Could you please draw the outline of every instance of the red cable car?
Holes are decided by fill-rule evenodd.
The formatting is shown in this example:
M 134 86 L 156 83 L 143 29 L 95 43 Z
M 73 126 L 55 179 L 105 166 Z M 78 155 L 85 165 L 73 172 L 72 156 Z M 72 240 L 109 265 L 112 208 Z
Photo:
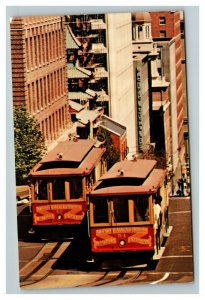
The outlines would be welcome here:
M 151 160 L 139 159 L 135 161 L 122 161 L 117 163 L 106 173 L 101 177 L 89 194 L 89 215 L 90 233 L 92 260 L 93 262 L 100 258 L 107 258 L 109 257 L 113 259 L 127 255 L 127 258 L 133 261 L 141 256 L 149 258 L 153 256 L 154 252 L 159 250 L 162 238 L 168 227 L 168 201 L 166 185 L 166 171 L 162 169 L 156 169 L 156 160 Z
M 95 148 L 94 140 L 82 140 L 70 141 L 68 140 L 60 143 L 51 151 L 34 167 L 30 173 L 31 185 L 31 201 L 33 221 L 33 228 L 47 227 L 51 225 L 65 225 L 80 224 L 85 216 L 87 209 L 86 193 L 90 190 L 95 181 L 105 172 L 106 168 L 104 157 L 105 148 Z

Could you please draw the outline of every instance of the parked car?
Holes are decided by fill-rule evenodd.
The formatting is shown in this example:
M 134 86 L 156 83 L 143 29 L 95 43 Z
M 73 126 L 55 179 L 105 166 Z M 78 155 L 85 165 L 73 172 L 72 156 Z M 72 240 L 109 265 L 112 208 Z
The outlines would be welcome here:
M 23 185 L 21 186 L 16 186 L 16 199 L 17 205 L 24 204 L 29 204 L 30 196 L 30 187 L 27 185 Z

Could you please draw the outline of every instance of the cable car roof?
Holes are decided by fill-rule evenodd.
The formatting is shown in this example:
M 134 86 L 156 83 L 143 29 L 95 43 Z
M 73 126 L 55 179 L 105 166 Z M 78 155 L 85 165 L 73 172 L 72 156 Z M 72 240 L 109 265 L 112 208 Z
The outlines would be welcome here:
M 151 194 L 156 193 L 158 189 L 164 182 L 164 180 L 166 175 L 166 171 L 162 169 L 154 169 L 148 177 L 143 183 L 142 185 L 126 185 L 110 186 L 93 190 L 89 195 L 89 196 L 93 197 L 121 195 L 145 194 Z
M 129 161 L 127 160 L 116 163 L 109 171 L 100 178 L 100 180 L 104 180 L 118 178 L 122 177 L 123 178 L 138 178 L 145 179 L 155 166 L 157 162 L 156 160 L 137 159 L 139 160 L 133 161 Z
M 80 140 L 74 141 L 67 140 L 60 143 L 52 150 L 45 156 L 43 158 L 40 162 L 42 164 L 46 162 L 57 161 L 59 160 L 59 154 L 61 154 L 61 161 L 81 162 L 86 155 L 92 148 L 94 145 L 94 141 L 92 140 L 83 140 L 78 139 Z
M 105 148 L 99 148 L 93 147 L 94 143 L 95 142 L 91 141 L 87 144 L 79 140 L 78 142 L 65 143 L 63 147 L 71 145 L 71 148 L 66 148 L 66 152 L 68 149 L 68 153 L 64 152 L 62 155 L 62 159 L 57 158 L 56 155 L 60 149 L 56 147 L 53 151 L 54 156 L 50 155 L 48 160 L 48 158 L 41 161 L 31 170 L 30 175 L 32 177 L 52 177 L 59 176 L 57 177 L 74 176 L 84 176 L 90 173 L 96 165 L 100 160 L 102 156 L 105 151 Z M 67 160 L 70 156 L 71 161 Z M 54 159 L 53 161 L 51 160 L 52 156 Z M 87 139 L 83 141 L 88 141 Z M 81 161 L 78 160 L 81 158 Z

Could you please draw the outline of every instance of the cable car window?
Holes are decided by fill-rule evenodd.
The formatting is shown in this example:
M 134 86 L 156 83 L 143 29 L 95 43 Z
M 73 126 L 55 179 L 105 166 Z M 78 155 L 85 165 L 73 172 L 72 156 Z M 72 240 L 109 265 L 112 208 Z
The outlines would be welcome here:
M 70 184 L 70 199 L 78 199 L 83 197 L 83 196 L 82 179 L 80 178 L 73 178 L 69 180 Z
M 108 203 L 107 199 L 96 199 L 94 203 L 93 202 L 94 218 L 94 223 L 107 223 L 109 222 L 108 209 Z
M 113 199 L 114 218 L 114 220 L 115 223 L 125 222 L 129 222 L 129 214 L 128 201 L 127 199 L 123 199 L 117 198 L 118 199 Z
M 65 200 L 65 179 L 63 178 L 58 178 L 54 180 L 53 179 L 52 186 L 53 200 Z
M 43 180 L 40 180 L 36 181 L 35 188 L 35 199 L 38 200 L 46 200 L 48 199 L 47 186 L 47 180 L 41 179 Z
M 137 222 L 144 221 L 148 221 L 150 220 L 149 207 L 149 200 L 147 196 L 138 196 L 137 198 L 133 200 L 134 202 L 134 221 Z

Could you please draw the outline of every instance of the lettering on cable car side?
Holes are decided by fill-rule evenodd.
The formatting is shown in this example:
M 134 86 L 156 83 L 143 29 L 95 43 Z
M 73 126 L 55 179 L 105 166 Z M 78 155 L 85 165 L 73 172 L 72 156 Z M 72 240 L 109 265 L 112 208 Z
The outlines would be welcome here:
M 96 250 L 99 247 L 101 247 L 109 245 L 115 245 L 117 244 L 117 240 L 122 238 L 126 239 L 128 245 L 133 243 L 149 247 L 153 246 L 152 228 L 148 227 L 140 227 L 136 228 L 132 227 L 131 228 L 127 227 L 122 227 L 124 228 L 113 228 L 97 229 L 92 231 L 93 235 L 93 245 Z
M 50 220 L 54 220 L 56 217 L 56 213 L 58 214 L 62 214 L 63 218 L 63 220 L 69 219 L 78 220 L 78 221 L 83 219 L 84 215 L 83 211 L 82 213 L 83 208 L 83 204 L 50 204 L 52 205 L 47 205 L 35 206 L 34 209 L 34 223 L 36 224 L 43 221 Z
M 128 238 L 128 243 L 135 243 L 144 245 L 148 245 L 150 247 L 152 244 L 152 238 L 149 234 L 148 238 L 143 238 L 139 236 L 137 235 L 139 234 L 134 234 L 133 236 L 129 237 Z
M 101 233 L 100 234 L 96 232 L 96 236 L 100 238 L 102 240 L 98 241 L 97 240 L 95 236 L 93 240 L 94 245 L 94 249 L 95 248 L 102 246 L 116 244 L 117 240 L 116 238 L 108 234 L 104 233 L 105 234 Z
M 45 205 L 41 206 L 37 206 L 35 207 L 35 211 L 33 215 L 35 225 L 36 224 L 39 222 L 45 221 L 48 220 L 53 220 L 55 219 L 55 215 L 54 213 L 50 211 L 50 205 Z M 38 215 L 39 214 L 41 215 Z

